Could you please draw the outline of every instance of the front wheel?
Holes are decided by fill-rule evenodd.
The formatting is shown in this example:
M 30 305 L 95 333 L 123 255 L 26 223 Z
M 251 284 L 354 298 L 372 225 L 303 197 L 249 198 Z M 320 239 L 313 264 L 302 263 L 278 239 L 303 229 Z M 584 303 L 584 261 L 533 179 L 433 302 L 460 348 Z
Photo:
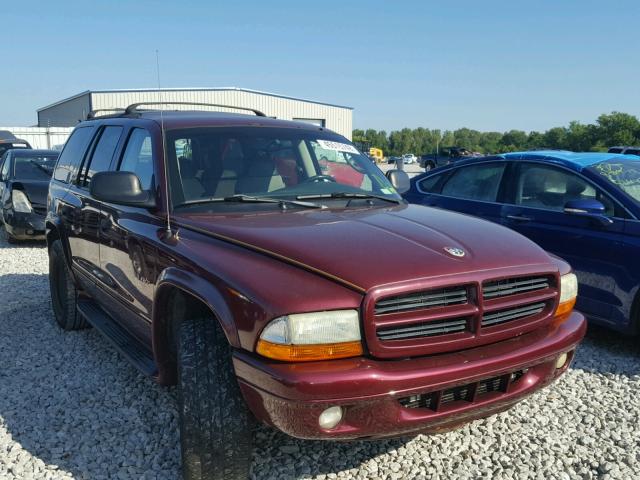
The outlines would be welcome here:
M 192 320 L 185 320 L 179 327 L 177 338 L 177 352 L 179 395 L 179 405 L 183 479 L 188 480 L 228 480 L 249 478 L 253 445 L 253 420 L 242 397 L 232 362 L 230 346 L 218 322 L 213 318 L 202 317 Z
M 427 172 L 431 171 L 435 167 L 433 163 L 427 162 L 429 163 L 425 163 L 424 168 L 425 171 Z

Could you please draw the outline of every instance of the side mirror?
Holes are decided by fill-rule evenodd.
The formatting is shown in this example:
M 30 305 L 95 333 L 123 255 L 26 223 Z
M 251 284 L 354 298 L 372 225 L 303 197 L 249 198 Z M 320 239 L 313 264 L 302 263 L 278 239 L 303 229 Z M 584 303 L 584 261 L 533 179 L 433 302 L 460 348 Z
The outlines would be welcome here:
M 405 171 L 401 170 L 393 169 L 395 170 L 389 170 L 385 175 L 390 182 L 400 195 L 408 191 L 410 187 L 410 180 L 408 175 Z
M 567 202 L 564 207 L 564 212 L 567 214 L 586 217 L 592 219 L 603 226 L 611 225 L 614 221 L 605 215 L 606 209 L 604 205 L 600 201 L 593 199 L 580 199 L 578 200 L 572 200 Z
M 90 184 L 90 194 L 97 200 L 109 203 L 147 208 L 152 208 L 156 206 L 154 198 L 150 191 L 142 190 L 139 178 L 133 172 L 119 171 L 110 171 L 106 172 L 99 172 L 93 175 Z

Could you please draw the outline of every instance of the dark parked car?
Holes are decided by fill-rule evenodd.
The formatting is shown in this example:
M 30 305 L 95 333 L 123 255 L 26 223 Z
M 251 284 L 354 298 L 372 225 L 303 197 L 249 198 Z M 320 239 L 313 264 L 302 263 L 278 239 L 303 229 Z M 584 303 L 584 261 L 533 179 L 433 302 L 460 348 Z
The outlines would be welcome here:
M 563 151 L 534 151 L 508 154 L 465 161 L 439 171 L 412 179 L 410 191 L 404 195 L 410 202 L 453 210 L 481 217 L 509 227 L 525 235 L 547 250 L 569 261 L 577 274 L 580 286 L 577 306 L 590 320 L 622 332 L 640 334 L 640 158 L 633 156 L 593 153 L 575 153 Z
M 252 424 L 255 418 L 298 438 L 329 440 L 367 438 L 440 431 L 505 409 L 564 373 L 585 330 L 584 317 L 573 310 L 578 284 L 567 263 L 550 255 L 522 236 L 479 219 L 405 203 L 397 193 L 409 187 L 406 173 L 392 170 L 387 177 L 345 138 L 318 126 L 263 117 L 206 112 L 154 112 L 131 106 L 124 113 L 80 123 L 68 139 L 51 181 L 47 223 L 51 295 L 56 320 L 66 331 L 92 324 L 140 370 L 165 385 L 178 383 L 183 471 L 185 479 L 246 478 L 251 460 Z
M 432 154 L 422 155 L 419 161 L 420 167 L 425 169 L 427 172 L 435 168 L 448 165 L 455 162 L 469 158 L 482 156 L 479 154 L 468 150 L 462 147 L 446 147 L 436 154 Z
M 640 156 L 640 147 L 635 146 L 614 146 L 616 147 L 611 147 L 608 149 L 608 153 L 615 153 Z
M 0 220 L 4 224 L 8 241 L 13 243 L 17 240 L 36 239 L 44 239 L 45 227 L 46 201 L 49 183 L 59 152 L 48 150 L 20 149 L 7 150 L 0 160 Z
M 10 132 L 6 130 L 0 130 L 0 159 L 7 150 L 14 149 L 32 149 L 31 145 L 25 140 L 18 139 Z

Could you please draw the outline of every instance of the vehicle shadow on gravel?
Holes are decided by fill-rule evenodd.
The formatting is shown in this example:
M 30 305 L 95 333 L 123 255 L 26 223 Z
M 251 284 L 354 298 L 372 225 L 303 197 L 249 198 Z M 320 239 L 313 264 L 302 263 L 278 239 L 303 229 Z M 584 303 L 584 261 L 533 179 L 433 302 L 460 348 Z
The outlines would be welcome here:
M 577 354 L 571 367 L 591 372 L 606 374 L 627 375 L 627 376 L 640 375 L 640 343 L 637 336 L 625 335 L 597 325 L 589 324 L 587 334 L 582 343 L 582 348 L 578 347 Z M 589 345 L 593 346 L 603 353 L 596 357 L 584 355 L 580 351 L 587 351 L 585 347 Z
M 352 470 L 345 478 L 354 477 L 372 460 L 381 455 L 392 453 L 402 447 L 414 437 L 409 436 L 395 439 L 361 441 L 350 441 L 342 442 L 299 440 L 267 427 L 259 426 L 256 430 L 256 446 L 253 457 L 252 476 L 255 480 L 269 479 L 290 480 L 313 477 Z
M 65 333 L 57 325 L 51 311 L 47 273 L 41 273 L 44 266 L 39 265 L 40 273 L 24 274 L 0 272 L 0 478 L 3 462 L 9 469 L 9 478 L 135 478 L 178 479 L 180 461 L 175 389 L 164 388 L 137 372 L 93 329 Z M 33 248 L 20 263 L 26 269 L 36 268 L 47 256 Z M 9 247 L 5 244 L 0 244 L 0 252 Z

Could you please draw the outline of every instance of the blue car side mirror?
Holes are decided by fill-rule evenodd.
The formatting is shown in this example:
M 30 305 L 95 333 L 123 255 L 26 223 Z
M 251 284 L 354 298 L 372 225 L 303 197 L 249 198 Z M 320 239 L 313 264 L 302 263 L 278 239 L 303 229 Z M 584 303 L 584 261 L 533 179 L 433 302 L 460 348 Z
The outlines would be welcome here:
M 606 209 L 604 205 L 599 201 L 594 199 L 579 199 L 577 200 L 572 200 L 567 202 L 564 207 L 564 212 L 571 215 L 581 216 L 590 218 L 598 222 L 600 225 L 605 226 L 611 225 L 614 221 L 605 215 Z

